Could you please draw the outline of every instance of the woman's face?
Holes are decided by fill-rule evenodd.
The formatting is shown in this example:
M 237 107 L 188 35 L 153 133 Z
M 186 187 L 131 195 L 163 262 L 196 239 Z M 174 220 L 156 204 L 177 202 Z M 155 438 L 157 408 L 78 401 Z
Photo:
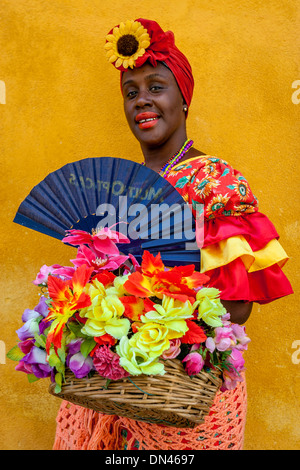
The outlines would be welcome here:
M 171 71 L 162 64 L 158 64 L 155 68 L 149 64 L 146 64 L 139 68 L 126 71 L 123 75 L 122 80 L 122 89 L 123 93 L 125 114 L 130 128 L 134 135 L 140 143 L 142 147 L 147 147 L 151 148 L 160 146 L 170 139 L 178 140 L 182 142 L 186 137 L 186 124 L 185 113 L 183 110 L 184 101 L 176 81 Z

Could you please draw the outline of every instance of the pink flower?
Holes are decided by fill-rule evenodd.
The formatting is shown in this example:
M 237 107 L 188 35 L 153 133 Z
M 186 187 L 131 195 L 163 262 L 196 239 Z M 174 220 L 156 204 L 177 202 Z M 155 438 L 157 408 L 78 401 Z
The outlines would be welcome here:
M 128 256 L 118 254 L 116 255 L 108 255 L 98 252 L 94 249 L 88 247 L 82 244 L 78 249 L 77 255 L 75 259 L 71 260 L 75 267 L 79 267 L 83 265 L 83 264 L 94 268 L 93 274 L 96 274 L 104 270 L 114 271 L 120 267 L 128 258 Z
M 214 339 L 212 337 L 208 337 L 206 340 L 205 345 L 208 350 L 212 353 L 213 353 L 216 347 Z
M 244 370 L 244 364 L 245 362 L 242 353 L 238 349 L 234 348 L 228 358 L 228 362 L 229 370 L 223 370 L 223 379 L 224 381 L 221 388 L 222 391 L 228 390 L 232 390 L 236 387 L 237 383 L 243 380 L 240 373 Z
M 105 227 L 99 230 L 94 230 L 92 234 L 89 233 L 82 230 L 71 230 L 67 231 L 69 235 L 62 239 L 62 242 L 77 246 L 86 245 L 97 250 L 97 252 L 103 253 L 109 255 L 118 255 L 119 251 L 115 243 L 130 243 L 130 241 L 127 237 L 120 233 Z
M 182 362 L 186 362 L 185 369 L 188 375 L 191 376 L 197 375 L 202 369 L 204 365 L 204 361 L 201 355 L 197 352 L 190 352 L 182 361 Z
M 162 355 L 161 354 L 162 359 L 166 360 L 169 359 L 173 359 L 177 357 L 181 351 L 180 347 L 181 345 L 181 343 L 179 339 L 177 338 L 175 339 L 170 340 L 170 347 L 168 350 L 164 351 Z
M 61 268 L 61 266 L 56 264 L 51 266 L 43 265 L 40 269 L 39 273 L 37 274 L 36 278 L 33 282 L 33 284 L 37 285 L 45 283 L 47 283 L 48 277 L 50 273 L 51 275 L 56 268 Z
M 113 380 L 118 380 L 131 375 L 120 366 L 119 362 L 119 358 L 118 354 L 114 353 L 109 347 L 104 345 L 99 347 L 95 352 L 93 358 L 94 366 L 97 371 L 102 377 Z
M 237 342 L 236 348 L 240 350 L 245 350 L 248 348 L 248 344 L 250 341 L 250 339 L 246 334 L 245 330 L 245 326 L 243 326 L 236 324 L 232 324 L 232 330 Z
M 231 328 L 232 327 L 219 327 L 215 328 L 215 336 L 214 340 L 216 345 L 217 350 L 221 351 L 225 351 L 229 349 L 232 349 L 236 344 L 236 339 Z

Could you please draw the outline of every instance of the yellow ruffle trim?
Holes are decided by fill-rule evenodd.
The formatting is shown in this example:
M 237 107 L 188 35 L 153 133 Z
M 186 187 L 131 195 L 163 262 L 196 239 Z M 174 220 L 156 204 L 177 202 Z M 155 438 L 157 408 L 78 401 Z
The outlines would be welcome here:
M 205 272 L 228 264 L 238 258 L 241 258 L 248 272 L 252 272 L 264 269 L 277 263 L 282 268 L 289 258 L 277 239 L 273 239 L 260 250 L 253 252 L 249 244 L 243 236 L 235 236 L 201 249 L 201 272 Z

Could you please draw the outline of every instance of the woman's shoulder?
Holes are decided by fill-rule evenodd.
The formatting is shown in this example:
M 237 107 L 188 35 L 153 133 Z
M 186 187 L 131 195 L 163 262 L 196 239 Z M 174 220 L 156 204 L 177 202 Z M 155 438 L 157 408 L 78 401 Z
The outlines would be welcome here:
M 252 192 L 248 182 L 241 172 L 236 169 L 225 160 L 216 156 L 210 155 L 200 155 L 187 160 L 174 166 L 171 171 L 168 180 L 180 191 L 187 201 L 191 199 L 205 204 L 205 214 L 207 218 L 212 218 L 222 215 L 240 215 L 257 211 L 258 201 Z

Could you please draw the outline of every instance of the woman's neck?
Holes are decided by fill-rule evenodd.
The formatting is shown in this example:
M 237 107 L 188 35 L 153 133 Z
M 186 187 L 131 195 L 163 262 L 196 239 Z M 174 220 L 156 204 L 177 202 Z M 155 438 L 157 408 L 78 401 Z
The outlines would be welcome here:
M 180 150 L 187 138 L 186 134 L 168 140 L 168 141 L 159 145 L 152 146 L 141 144 L 141 149 L 143 153 L 145 161 L 145 165 L 149 168 L 155 171 L 159 171 L 169 159 L 173 156 Z
M 159 172 L 168 160 L 179 151 L 186 139 L 185 140 L 181 142 L 177 145 L 171 145 L 168 143 L 158 147 L 148 148 L 150 147 L 144 148 L 141 144 L 141 148 L 144 156 L 146 166 L 154 171 Z M 192 147 L 191 147 L 182 158 L 180 161 L 182 161 L 198 156 L 204 155 L 204 153 Z

